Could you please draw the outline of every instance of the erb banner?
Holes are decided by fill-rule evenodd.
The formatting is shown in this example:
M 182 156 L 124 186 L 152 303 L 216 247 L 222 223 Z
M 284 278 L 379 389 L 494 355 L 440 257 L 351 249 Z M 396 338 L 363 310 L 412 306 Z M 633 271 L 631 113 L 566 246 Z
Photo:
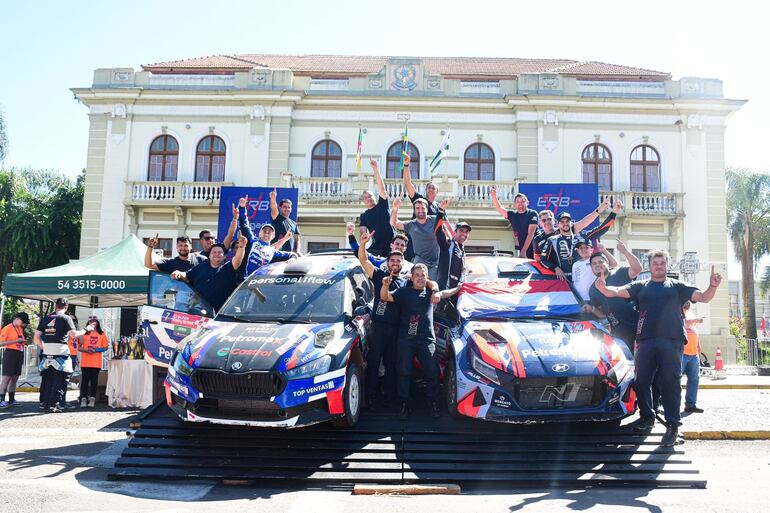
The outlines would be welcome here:
M 232 210 L 233 206 L 237 207 L 241 197 L 248 197 L 246 209 L 248 221 L 255 235 L 257 235 L 262 225 L 271 223 L 270 210 L 270 200 L 269 193 L 274 189 L 270 187 L 243 187 L 221 186 L 217 240 L 222 241 L 227 233 L 232 219 Z M 293 207 L 290 218 L 296 222 L 297 214 L 298 190 L 294 188 L 277 188 L 276 202 L 280 204 L 281 200 L 286 199 L 292 201 Z M 238 239 L 236 234 L 234 240 Z
M 529 208 L 539 211 L 546 209 L 553 211 L 556 218 L 562 211 L 570 213 L 574 221 L 578 221 L 596 209 L 599 204 L 598 184 L 541 183 L 519 184 L 519 190 L 529 198 Z M 597 221 L 593 221 L 589 227 L 597 226 Z

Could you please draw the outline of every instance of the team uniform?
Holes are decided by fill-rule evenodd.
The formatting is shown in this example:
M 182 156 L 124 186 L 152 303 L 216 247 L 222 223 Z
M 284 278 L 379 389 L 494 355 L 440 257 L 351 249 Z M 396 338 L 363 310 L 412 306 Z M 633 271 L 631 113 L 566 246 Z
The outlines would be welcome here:
M 524 246 L 528 235 L 529 226 L 533 225 L 537 226 L 538 222 L 538 213 L 532 209 L 527 209 L 522 213 L 511 210 L 507 211 L 507 218 L 510 224 L 514 234 L 514 239 L 516 246 L 516 252 L 520 251 Z M 527 249 L 526 254 L 527 258 L 534 259 L 534 240 Z
M 577 234 L 572 234 L 565 236 L 558 233 L 552 236 L 547 240 L 545 258 L 541 258 L 541 263 L 546 267 L 553 270 L 558 267 L 564 272 L 568 279 L 572 279 L 572 269 L 573 263 L 579 261 L 579 257 L 577 254 L 577 246 L 581 239 L 585 239 L 591 241 L 598 239 L 606 233 L 614 223 L 616 216 L 616 212 L 611 212 L 605 220 L 598 226 L 591 230 L 584 230 Z
M 39 367 L 44 384 L 41 388 L 41 402 L 44 407 L 55 407 L 64 408 L 66 390 L 69 379 L 73 371 L 68 342 L 69 332 L 76 329 L 73 320 L 68 314 L 54 312 L 42 318 L 37 328 L 42 333 L 43 347 L 43 352 Z
M 375 232 L 369 251 L 375 255 L 385 257 L 390 251 L 390 243 L 396 232 L 390 224 L 390 218 L 391 212 L 388 199 L 379 197 L 375 206 L 364 211 L 360 216 L 360 226 L 365 226 L 371 232 Z
M 80 400 L 82 405 L 83 399 L 89 399 L 94 398 L 92 402 L 95 402 L 99 373 L 102 367 L 102 355 L 108 348 L 108 340 L 105 333 L 100 334 L 96 331 L 91 331 L 80 337 L 80 363 L 81 369 Z M 94 351 L 93 353 L 85 352 L 85 350 Z
M 271 220 L 271 224 L 275 231 L 275 238 L 278 240 L 290 231 L 295 235 L 301 235 L 299 229 L 297 222 L 290 218 L 285 217 L 279 213 L 276 218 Z M 296 241 L 293 236 L 288 240 L 286 241 L 280 249 L 286 252 L 297 252 L 299 248 L 295 248 Z

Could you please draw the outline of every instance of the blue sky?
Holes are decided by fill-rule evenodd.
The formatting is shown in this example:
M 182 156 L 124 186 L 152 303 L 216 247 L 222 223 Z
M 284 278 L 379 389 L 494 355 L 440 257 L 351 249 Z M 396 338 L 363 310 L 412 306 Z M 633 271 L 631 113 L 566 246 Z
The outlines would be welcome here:
M 620 2 L 532 2 L 524 6 L 515 1 L 433 2 L 378 1 L 373 8 L 365 2 L 271 2 L 133 1 L 120 4 L 121 9 L 111 9 L 112 2 L 71 1 L 12 1 L 6 4 L 0 24 L 0 47 L 4 48 L 0 86 L 0 104 L 5 112 L 11 152 L 6 165 L 59 169 L 72 176 L 85 166 L 88 131 L 86 109 L 75 101 L 68 88 L 90 86 L 94 68 L 140 65 L 160 61 L 225 53 L 318 53 L 407 55 L 543 57 L 606 61 L 672 72 L 674 77 L 697 76 L 722 78 L 727 97 L 751 100 L 729 123 L 727 137 L 727 163 L 759 169 L 770 169 L 762 123 L 770 112 L 770 68 L 763 59 L 770 47 L 762 23 L 770 19 L 770 8 L 750 2 L 695 2 L 647 1 L 643 7 L 619 7 Z
M 685 76 L 722 78 L 727 98 L 750 100 L 730 121 L 726 137 L 726 161 L 730 165 L 770 171 L 765 126 L 770 110 L 770 67 L 766 59 L 770 46 L 766 30 L 770 9 L 766 3 L 736 0 L 730 2 L 650 0 L 643 3 L 604 1 L 581 2 L 554 0 L 547 2 L 483 1 L 404 1 L 372 2 L 295 0 L 291 2 L 135 0 L 118 4 L 107 1 L 11 1 L 5 2 L 0 23 L 0 48 L 4 49 L 0 74 L 0 107 L 5 113 L 11 149 L 6 165 L 58 169 L 73 177 L 85 166 L 88 134 L 87 110 L 75 101 L 69 88 L 90 86 L 95 68 L 124 66 L 138 69 L 142 64 L 183 58 L 232 53 L 306 53 L 564 58 L 603 61 L 671 72 L 676 79 Z

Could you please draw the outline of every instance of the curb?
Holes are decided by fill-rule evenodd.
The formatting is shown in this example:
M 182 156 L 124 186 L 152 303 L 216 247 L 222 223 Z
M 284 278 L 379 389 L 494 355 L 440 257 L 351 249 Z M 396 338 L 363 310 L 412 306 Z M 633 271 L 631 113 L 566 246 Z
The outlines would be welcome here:
M 685 440 L 705 440 L 709 441 L 724 440 L 749 441 L 754 440 L 770 440 L 770 431 L 760 430 L 754 431 L 717 431 L 683 432 L 682 435 Z

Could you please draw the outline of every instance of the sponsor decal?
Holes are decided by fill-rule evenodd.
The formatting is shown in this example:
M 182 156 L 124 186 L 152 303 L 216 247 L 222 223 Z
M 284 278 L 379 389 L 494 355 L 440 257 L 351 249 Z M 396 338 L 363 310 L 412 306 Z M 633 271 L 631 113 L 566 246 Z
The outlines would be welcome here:
M 165 310 L 164 309 L 161 320 L 162 322 L 172 324 L 176 326 L 182 326 L 188 328 L 197 328 L 201 322 L 200 317 L 173 311 Z
M 229 355 L 232 356 L 251 356 L 268 357 L 273 353 L 269 350 L 259 349 L 227 348 L 220 348 L 217 352 L 217 356 L 224 357 Z
M 539 402 L 548 403 L 553 399 L 563 402 L 573 402 L 577 399 L 577 395 L 581 387 L 579 383 L 568 383 L 558 387 L 550 385 L 546 386 L 541 395 Z
M 157 347 L 157 351 L 158 359 L 167 361 L 168 362 L 170 361 L 172 354 L 172 350 L 163 346 L 164 345 L 158 345 Z
M 219 341 L 224 342 L 230 343 L 243 342 L 250 342 L 267 344 L 272 343 L 279 341 L 279 340 L 272 336 L 254 335 L 238 334 L 240 335 L 223 335 L 219 337 Z
M 177 335 L 184 337 L 190 334 L 192 330 L 192 328 L 187 327 L 183 326 L 175 325 L 173 329 L 174 334 Z
M 303 389 L 292 391 L 292 395 L 296 398 L 313 395 L 334 389 L 335 385 L 333 380 Z
M 492 399 L 492 405 L 499 408 L 507 409 L 511 409 L 513 404 L 510 398 L 500 393 L 496 393 Z
M 234 370 L 238 370 L 242 367 L 242 363 L 240 362 L 235 362 L 231 365 L 231 369 Z
M 291 285 L 300 284 L 329 285 L 339 281 L 334 279 L 325 278 L 317 276 L 275 276 L 267 275 L 265 276 L 260 276 L 250 279 L 247 285 L 249 288 L 263 285 L 284 284 Z
M 557 363 L 552 366 L 552 370 L 559 373 L 568 371 L 570 368 L 569 364 L 563 363 Z
M 418 327 L 421 316 L 417 314 L 415 315 L 411 315 L 410 318 L 408 328 L 408 335 L 412 336 L 417 335 Z

